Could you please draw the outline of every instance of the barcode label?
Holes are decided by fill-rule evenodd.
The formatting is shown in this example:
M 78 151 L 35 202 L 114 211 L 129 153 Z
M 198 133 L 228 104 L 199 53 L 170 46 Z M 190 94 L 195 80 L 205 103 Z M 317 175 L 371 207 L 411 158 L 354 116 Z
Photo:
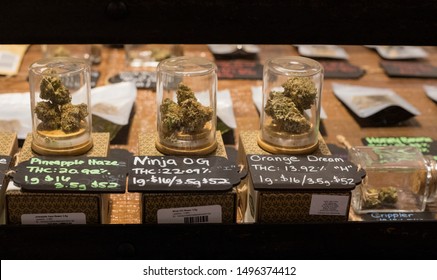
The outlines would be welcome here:
M 86 217 L 84 213 L 43 213 L 39 214 L 23 214 L 21 217 L 21 223 L 31 225 L 50 225 L 73 224 L 86 224 Z
M 19 56 L 16 55 L 12 53 L 6 52 L 0 52 L 0 72 L 12 72 L 16 71 L 19 63 Z
M 313 194 L 311 200 L 309 215 L 333 215 L 342 216 L 346 215 L 349 206 L 349 202 L 350 196 L 342 195 L 343 196 L 337 195 L 329 195 Z
M 200 223 L 207 223 L 208 221 L 208 216 L 196 216 L 192 217 L 184 217 L 184 222 L 185 224 Z
M 222 223 L 222 207 L 219 205 L 208 205 L 206 206 L 187 207 L 181 208 L 175 208 L 159 209 L 157 212 L 157 220 L 159 224 L 185 224 L 208 223 Z

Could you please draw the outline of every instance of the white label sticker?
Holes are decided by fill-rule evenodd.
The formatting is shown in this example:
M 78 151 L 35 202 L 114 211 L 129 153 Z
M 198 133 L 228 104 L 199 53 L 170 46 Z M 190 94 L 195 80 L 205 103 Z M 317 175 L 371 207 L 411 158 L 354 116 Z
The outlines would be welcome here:
M 309 215 L 339 215 L 343 216 L 346 215 L 350 197 L 349 196 L 331 195 L 312 195 L 310 210 Z
M 20 56 L 17 55 L 13 53 L 7 52 L 0 52 L 0 71 L 9 72 L 15 72 L 18 68 L 20 60 Z
M 157 212 L 157 219 L 159 224 L 169 224 L 167 223 L 179 224 L 186 223 L 184 224 L 199 223 L 222 223 L 222 207 L 219 205 L 209 205 L 207 206 L 188 207 L 180 208 L 175 208 L 159 209 Z
M 21 217 L 21 223 L 31 225 L 43 225 L 66 224 L 86 224 L 86 217 L 84 213 L 43 213 L 39 214 L 23 214 Z

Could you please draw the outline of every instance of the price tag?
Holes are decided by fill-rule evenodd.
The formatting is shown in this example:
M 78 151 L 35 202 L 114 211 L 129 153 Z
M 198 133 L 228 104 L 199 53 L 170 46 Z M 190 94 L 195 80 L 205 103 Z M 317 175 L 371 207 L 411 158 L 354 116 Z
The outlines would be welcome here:
M 179 208 L 171 208 L 159 209 L 157 212 L 157 218 L 158 224 L 179 224 L 183 223 L 187 224 L 202 223 L 222 223 L 222 207 L 219 205 L 208 205 L 206 206 L 189 207 Z
M 162 191 L 225 191 L 229 190 L 240 182 L 242 176 L 239 172 L 239 167 L 233 162 L 223 157 L 214 156 L 208 157 L 186 157 L 164 156 L 137 156 L 132 159 L 130 163 L 129 180 L 129 191 L 141 192 Z
M 344 216 L 348 213 L 349 203 L 349 196 L 343 195 L 344 196 L 336 195 L 319 195 L 314 194 L 312 196 L 309 214 L 312 215 L 331 215 Z
M 29 160 L 21 163 L 17 167 L 13 179 L 14 183 L 20 187 L 25 191 L 40 192 L 68 192 L 111 193 L 121 193 L 125 192 L 126 186 L 127 162 L 119 159 L 108 157 L 78 157 L 63 159 L 48 157 L 34 157 Z
M 86 224 L 86 215 L 83 213 L 42 213 L 38 214 L 23 214 L 21 217 L 21 224 L 36 225 L 49 225 L 72 224 Z
M 302 156 L 280 155 L 254 155 L 247 155 L 249 169 L 254 187 L 257 190 L 284 189 L 282 190 L 303 189 L 341 189 L 352 190 L 356 185 L 360 184 L 366 173 L 363 169 L 359 169 L 355 164 L 340 157 L 330 156 L 318 156 L 312 155 Z

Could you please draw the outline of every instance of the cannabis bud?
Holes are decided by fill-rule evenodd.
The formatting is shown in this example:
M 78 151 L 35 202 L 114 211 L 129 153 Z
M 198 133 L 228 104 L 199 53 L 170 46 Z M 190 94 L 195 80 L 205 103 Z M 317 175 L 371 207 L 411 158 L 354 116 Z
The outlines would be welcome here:
M 35 113 L 38 119 L 42 121 L 39 127 L 43 130 L 56 130 L 60 129 L 66 133 L 74 132 L 79 130 L 82 122 L 88 114 L 87 105 L 83 103 L 78 105 L 71 104 L 72 99 L 69 91 L 62 83 L 59 77 L 50 76 L 56 73 L 52 70 L 47 72 L 49 75 L 43 77 L 40 86 L 40 98 L 46 100 L 38 102 L 34 110 Z
M 193 91 L 187 86 L 181 83 L 179 85 L 176 93 L 177 97 L 177 103 L 167 98 L 163 102 L 160 107 L 162 127 L 165 134 L 169 135 L 177 131 L 181 131 L 192 134 L 200 132 L 204 127 L 206 123 L 212 119 L 213 112 L 211 107 L 203 106 L 197 99 Z
M 162 104 L 160 108 L 161 114 L 162 114 L 162 118 L 163 132 L 166 134 L 170 134 L 174 131 L 178 130 L 181 127 L 182 123 L 182 114 L 180 106 L 178 104 L 167 98 L 166 98 Z
M 364 206 L 367 208 L 379 208 L 383 206 L 383 205 L 392 206 L 398 201 L 398 196 L 396 188 L 391 186 L 387 186 L 389 187 L 383 187 L 380 189 L 372 188 L 366 189 L 366 190 L 363 194 L 363 198 Z
M 398 200 L 397 188 L 391 186 L 387 187 L 382 187 L 379 193 L 379 200 L 384 204 L 395 204 Z
M 305 117 L 304 110 L 311 108 L 317 97 L 317 90 L 312 80 L 307 77 L 291 77 L 281 86 L 284 88 L 284 92 L 271 91 L 265 107 L 265 113 L 273 119 L 273 123 L 277 126 L 279 130 L 299 134 L 304 133 L 310 130 L 311 124 Z
M 381 202 L 378 197 L 379 197 L 379 192 L 377 189 L 373 188 L 369 188 L 364 192 L 363 197 L 364 207 L 367 208 L 377 208 L 381 206 Z

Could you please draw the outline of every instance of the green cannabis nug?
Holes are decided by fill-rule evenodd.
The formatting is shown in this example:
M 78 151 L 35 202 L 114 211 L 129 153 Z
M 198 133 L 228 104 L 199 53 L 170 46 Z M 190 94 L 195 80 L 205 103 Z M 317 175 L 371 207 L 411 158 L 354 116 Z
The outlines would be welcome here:
M 57 57 L 44 59 L 36 62 L 31 65 L 29 71 L 29 80 L 31 96 L 32 115 L 33 119 L 32 148 L 36 153 L 44 155 L 77 155 L 85 153 L 92 147 L 90 101 L 90 71 L 88 63 L 84 60 L 65 57 Z
M 158 138 L 156 142 L 156 148 L 161 152 L 165 154 L 180 155 L 205 155 L 214 151 L 217 147 L 216 132 L 216 113 L 217 69 L 215 64 L 203 58 L 189 57 L 175 57 L 163 61 L 158 65 L 157 74 L 157 122 Z
M 311 129 L 311 123 L 305 118 L 305 110 L 310 109 L 317 97 L 317 90 L 311 79 L 307 77 L 292 77 L 285 83 L 281 85 L 285 90 L 281 92 L 275 91 L 271 91 L 264 110 L 266 114 L 272 118 L 272 125 L 276 127 L 276 129 L 295 134 L 301 134 L 307 132 Z
M 72 98 L 69 91 L 62 83 L 59 77 L 50 76 L 56 74 L 53 70 L 50 70 L 46 73 L 48 76 L 43 77 L 40 86 L 40 98 L 45 101 L 38 102 L 35 107 L 34 111 L 37 117 L 41 122 L 38 127 L 39 130 L 61 130 L 65 133 L 77 132 L 84 125 L 85 119 L 88 115 L 88 110 L 87 105 L 83 103 L 76 105 L 71 104 L 71 100 Z
M 199 102 L 190 88 L 181 83 L 178 87 L 176 94 L 177 98 L 177 103 L 167 98 L 164 101 L 160 109 L 162 116 L 162 121 L 163 131 L 169 138 L 176 132 L 180 132 L 193 135 L 200 133 L 204 128 L 206 123 L 212 120 L 213 111 L 212 108 L 203 105 Z
M 263 110 L 261 113 L 261 131 L 258 140 L 260 147 L 272 153 L 300 154 L 309 153 L 315 150 L 318 146 L 318 131 L 320 115 L 320 98 L 323 81 L 323 69 L 320 64 L 313 60 L 301 57 L 279 57 L 267 61 L 264 68 L 263 89 Z

